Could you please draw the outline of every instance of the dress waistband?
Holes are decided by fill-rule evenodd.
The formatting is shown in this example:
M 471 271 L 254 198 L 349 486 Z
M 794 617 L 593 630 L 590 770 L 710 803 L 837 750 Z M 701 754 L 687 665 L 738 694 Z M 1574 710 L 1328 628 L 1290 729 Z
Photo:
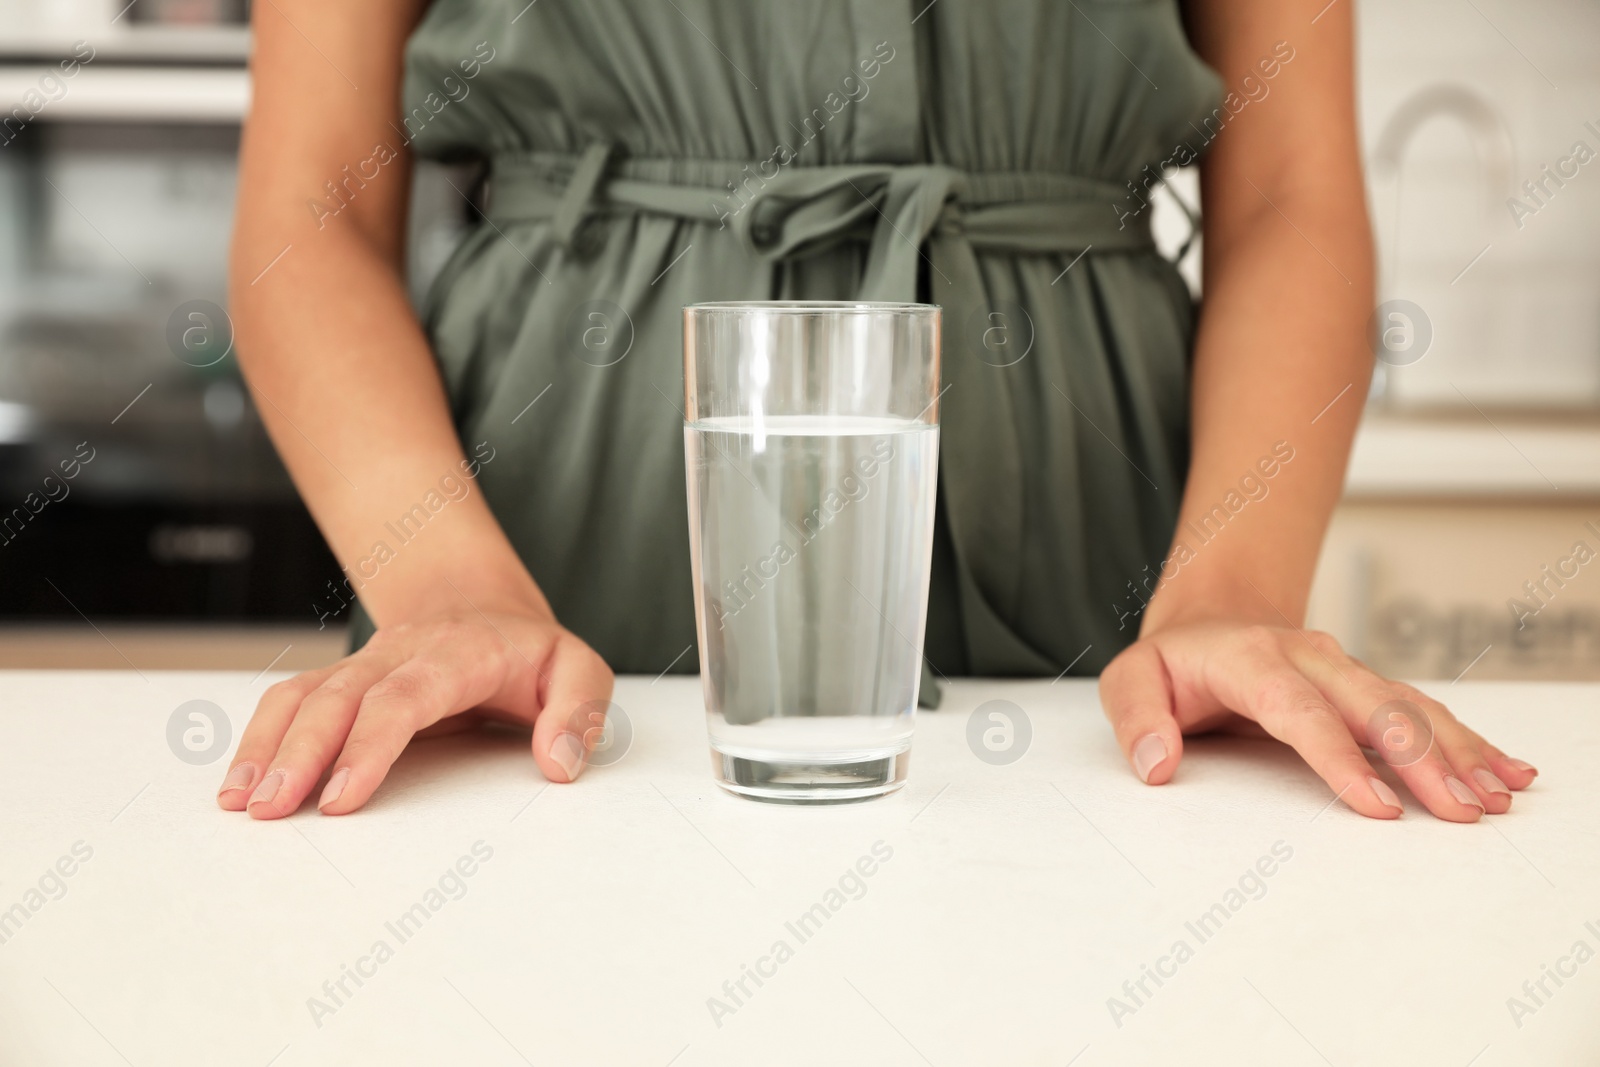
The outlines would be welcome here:
M 914 259 L 921 245 L 936 236 L 957 238 L 975 249 L 1023 252 L 1146 251 L 1154 248 L 1146 211 L 1130 218 L 1117 210 L 1127 192 L 1112 182 L 1045 172 L 966 172 L 942 165 L 909 164 L 777 165 L 775 160 L 753 163 L 711 160 L 650 158 L 613 160 L 610 146 L 601 142 L 576 155 L 538 152 L 496 155 L 491 163 L 489 218 L 497 222 L 552 221 L 556 241 L 569 247 L 584 220 L 595 215 L 642 213 L 720 224 L 763 258 L 784 259 L 849 239 L 870 241 L 868 279 L 895 273 L 888 260 Z

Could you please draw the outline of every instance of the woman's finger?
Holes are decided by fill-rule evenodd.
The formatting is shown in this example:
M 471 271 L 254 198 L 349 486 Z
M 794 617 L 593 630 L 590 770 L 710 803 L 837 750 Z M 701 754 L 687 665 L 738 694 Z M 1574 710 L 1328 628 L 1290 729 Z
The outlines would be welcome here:
M 1362 815 L 1378 819 L 1397 819 L 1404 810 L 1393 790 L 1376 776 L 1339 711 L 1286 657 L 1259 649 L 1243 657 L 1244 662 L 1230 666 L 1231 676 L 1251 679 L 1238 695 L 1242 711 L 1258 721 L 1271 735 L 1292 746 L 1343 802 Z
M 305 695 L 259 785 L 250 796 L 247 810 L 252 818 L 271 820 L 295 813 L 344 742 L 362 699 L 370 687 L 389 672 L 399 655 L 384 648 L 368 648 L 348 658 L 319 685 Z
M 1409 686 L 1391 687 L 1396 700 L 1413 704 L 1421 710 L 1432 735 L 1433 744 L 1454 778 L 1474 794 L 1477 804 L 1488 814 L 1502 814 L 1512 806 L 1512 790 L 1494 771 L 1486 754 L 1487 744 L 1472 731 L 1459 722 L 1444 704 Z M 1455 799 L 1466 800 L 1465 791 L 1445 783 Z
M 396 760 L 416 734 L 450 716 L 467 711 L 495 696 L 505 680 L 506 667 L 498 655 L 484 652 L 484 633 L 475 627 L 463 626 L 441 633 L 410 658 L 367 688 L 333 767 L 333 772 L 317 803 L 320 810 L 326 815 L 343 815 L 362 807 L 376 790 Z
M 1474 789 L 1457 775 L 1441 749 L 1437 732 L 1441 726 L 1448 729 L 1456 724 L 1443 705 L 1435 704 L 1435 714 L 1406 698 L 1411 691 L 1380 676 L 1344 654 L 1331 636 L 1304 632 L 1306 649 L 1292 642 L 1287 647 L 1291 659 L 1335 708 L 1351 734 L 1381 754 L 1430 813 L 1450 822 L 1475 822 L 1488 810 Z
M 1533 783 L 1538 774 L 1537 768 L 1523 760 L 1512 758 L 1464 724 L 1460 727 L 1476 744 L 1492 772 L 1514 792 L 1523 790 Z M 1425 696 L 1414 690 L 1418 696 Z
M 218 794 L 218 804 L 225 810 L 242 811 L 263 776 L 265 769 L 277 750 L 304 697 L 347 661 L 343 660 L 327 667 L 309 671 L 273 684 L 264 693 L 243 735 Z
M 1436 726 L 1436 736 L 1443 756 L 1459 780 L 1467 784 L 1476 795 L 1488 814 L 1502 814 L 1512 806 L 1513 795 L 1509 786 L 1494 773 L 1483 753 L 1476 745 L 1462 737 L 1453 721 L 1449 729 L 1442 729 Z
M 575 636 L 562 632 L 546 662 L 541 683 L 542 702 L 532 738 L 532 751 L 535 762 L 551 782 L 573 782 L 582 771 L 593 748 L 603 734 L 605 711 L 612 697 L 614 676 L 601 657 Z
M 1442 751 L 1436 737 L 1420 758 L 1392 758 L 1382 742 L 1378 742 L 1378 751 L 1386 757 L 1410 790 L 1433 814 L 1448 821 L 1467 823 L 1478 821 L 1488 809 L 1475 791 L 1457 773 Z M 1407 729 L 1432 730 L 1432 717 L 1421 713 L 1414 703 L 1395 701 L 1384 705 L 1387 722 L 1385 729 L 1399 732 Z M 1407 722 L 1418 724 L 1408 728 Z
M 1157 649 L 1148 642 L 1136 642 L 1107 665 L 1100 678 L 1099 691 L 1102 707 L 1113 728 L 1119 744 L 1136 774 L 1147 784 L 1159 785 L 1171 780 L 1182 754 L 1182 732 L 1173 716 L 1173 697 L 1167 669 Z
M 1498 777 L 1514 791 L 1520 791 L 1529 787 L 1537 777 L 1539 773 L 1536 767 L 1525 761 L 1509 757 L 1490 745 L 1486 750 L 1487 759 Z

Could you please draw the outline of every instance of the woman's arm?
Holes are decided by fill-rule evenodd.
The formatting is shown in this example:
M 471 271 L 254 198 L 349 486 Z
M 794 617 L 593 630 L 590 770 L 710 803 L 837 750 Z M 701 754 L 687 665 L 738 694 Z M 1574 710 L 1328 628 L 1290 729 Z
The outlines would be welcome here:
M 407 299 L 402 268 L 411 158 L 401 135 L 399 99 L 403 45 L 425 6 L 422 0 L 346 0 L 340 4 L 279 0 L 254 7 L 253 104 L 244 131 L 229 288 L 239 355 L 266 427 L 339 562 L 353 570 L 381 540 L 395 550 L 378 568 L 362 567 L 361 599 L 380 630 L 366 650 L 331 667 L 278 684 L 263 698 L 220 795 L 222 806 L 269 818 L 292 812 L 329 766 L 339 787 L 324 798 L 325 811 L 344 813 L 364 803 L 413 733 L 474 706 L 527 722 L 546 704 L 573 708 L 610 696 L 610 674 L 591 651 L 556 625 L 544 598 L 471 481 L 434 359 Z M 535 725 L 534 755 L 550 778 L 569 781 L 582 765 L 569 740 L 551 752 L 564 731 L 554 715 Z M 384 526 L 407 514 L 447 477 L 469 491 L 432 516 L 423 532 L 400 546 Z M 330 182 L 347 205 L 331 215 Z
M 1191 468 L 1172 551 L 1142 622 L 1141 640 L 1110 664 L 1102 677 L 1102 700 L 1136 772 L 1153 785 L 1170 780 L 1182 751 L 1181 735 L 1247 718 L 1294 747 L 1352 809 L 1375 818 L 1393 818 L 1401 812 L 1392 792 L 1373 773 L 1357 743 L 1387 751 L 1370 726 L 1377 715 L 1388 729 L 1391 701 L 1414 705 L 1413 735 L 1431 721 L 1433 744 L 1414 762 L 1393 759 L 1401 778 L 1435 815 L 1461 822 L 1510 807 L 1510 790 L 1532 782 L 1533 768 L 1509 759 L 1456 721 L 1443 706 L 1410 687 L 1383 680 L 1344 653 L 1330 636 L 1301 630 L 1312 577 L 1327 523 L 1340 494 L 1350 445 L 1366 395 L 1372 362 L 1364 328 L 1373 304 L 1373 246 L 1365 202 L 1355 110 L 1352 5 L 1315 0 L 1189 0 L 1187 11 L 1194 46 L 1246 105 L 1218 133 L 1202 166 L 1205 294 L 1193 366 Z M 1263 77 L 1263 64 L 1279 63 L 1275 78 Z
M 243 137 L 230 295 L 243 368 L 277 447 L 341 564 L 366 558 L 374 542 L 394 540 L 382 525 L 408 511 L 444 474 L 460 475 L 463 449 L 452 426 L 441 380 L 402 283 L 405 219 L 411 177 L 410 153 L 397 134 L 402 47 L 423 6 L 418 0 L 326 4 L 278 0 L 255 10 L 254 101 Z M 509 602 L 544 607 L 542 598 L 478 493 L 442 513 L 450 519 L 408 545 L 363 588 L 363 602 L 378 625 L 438 606 L 444 575 L 482 607 Z M 380 144 L 397 155 L 362 185 L 358 170 Z M 319 216 L 310 206 L 331 204 L 330 181 L 349 202 L 337 215 Z
M 1192 385 L 1192 458 L 1179 524 L 1199 523 L 1248 475 L 1266 482 L 1271 495 L 1242 509 L 1239 523 L 1203 546 L 1187 535 L 1194 557 L 1152 601 L 1144 625 L 1150 629 L 1222 608 L 1282 625 L 1300 626 L 1324 531 L 1341 492 L 1349 449 L 1364 404 L 1373 363 L 1364 327 L 1373 305 L 1373 244 L 1366 206 L 1356 127 L 1351 4 L 1335 4 L 1313 26 L 1309 21 L 1327 0 L 1193 0 L 1189 6 L 1194 46 L 1222 76 L 1227 91 L 1247 100 L 1244 78 L 1270 91 L 1245 107 L 1216 137 L 1202 165 L 1204 236 L 1204 303 L 1196 340 Z M 1273 478 L 1264 479 L 1256 464 L 1282 441 L 1294 455 Z M 1275 52 L 1294 56 L 1269 81 L 1256 64 L 1278 62 Z

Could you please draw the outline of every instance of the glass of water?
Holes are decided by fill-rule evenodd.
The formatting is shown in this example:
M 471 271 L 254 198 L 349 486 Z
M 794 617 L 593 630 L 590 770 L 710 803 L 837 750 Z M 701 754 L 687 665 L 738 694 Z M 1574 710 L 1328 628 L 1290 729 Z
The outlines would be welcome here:
M 702 678 L 714 772 L 720 785 L 737 795 L 771 801 L 820 803 L 866 799 L 893 791 L 905 782 L 920 678 L 937 479 L 940 309 L 931 305 L 857 302 L 737 302 L 693 305 L 685 309 L 685 431 L 689 517 Z

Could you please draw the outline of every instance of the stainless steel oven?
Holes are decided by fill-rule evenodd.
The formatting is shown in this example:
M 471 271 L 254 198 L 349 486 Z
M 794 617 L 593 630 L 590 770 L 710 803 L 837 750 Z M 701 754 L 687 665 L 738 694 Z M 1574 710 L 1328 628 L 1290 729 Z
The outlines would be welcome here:
M 226 254 L 233 209 L 239 125 L 249 98 L 244 4 L 231 0 L 49 1 L 0 0 L 0 263 L 0 618 L 271 620 L 312 622 L 319 590 L 340 573 L 273 451 L 239 375 L 226 310 Z M 417 286 L 460 230 L 470 209 L 433 171 L 422 173 L 413 223 Z

